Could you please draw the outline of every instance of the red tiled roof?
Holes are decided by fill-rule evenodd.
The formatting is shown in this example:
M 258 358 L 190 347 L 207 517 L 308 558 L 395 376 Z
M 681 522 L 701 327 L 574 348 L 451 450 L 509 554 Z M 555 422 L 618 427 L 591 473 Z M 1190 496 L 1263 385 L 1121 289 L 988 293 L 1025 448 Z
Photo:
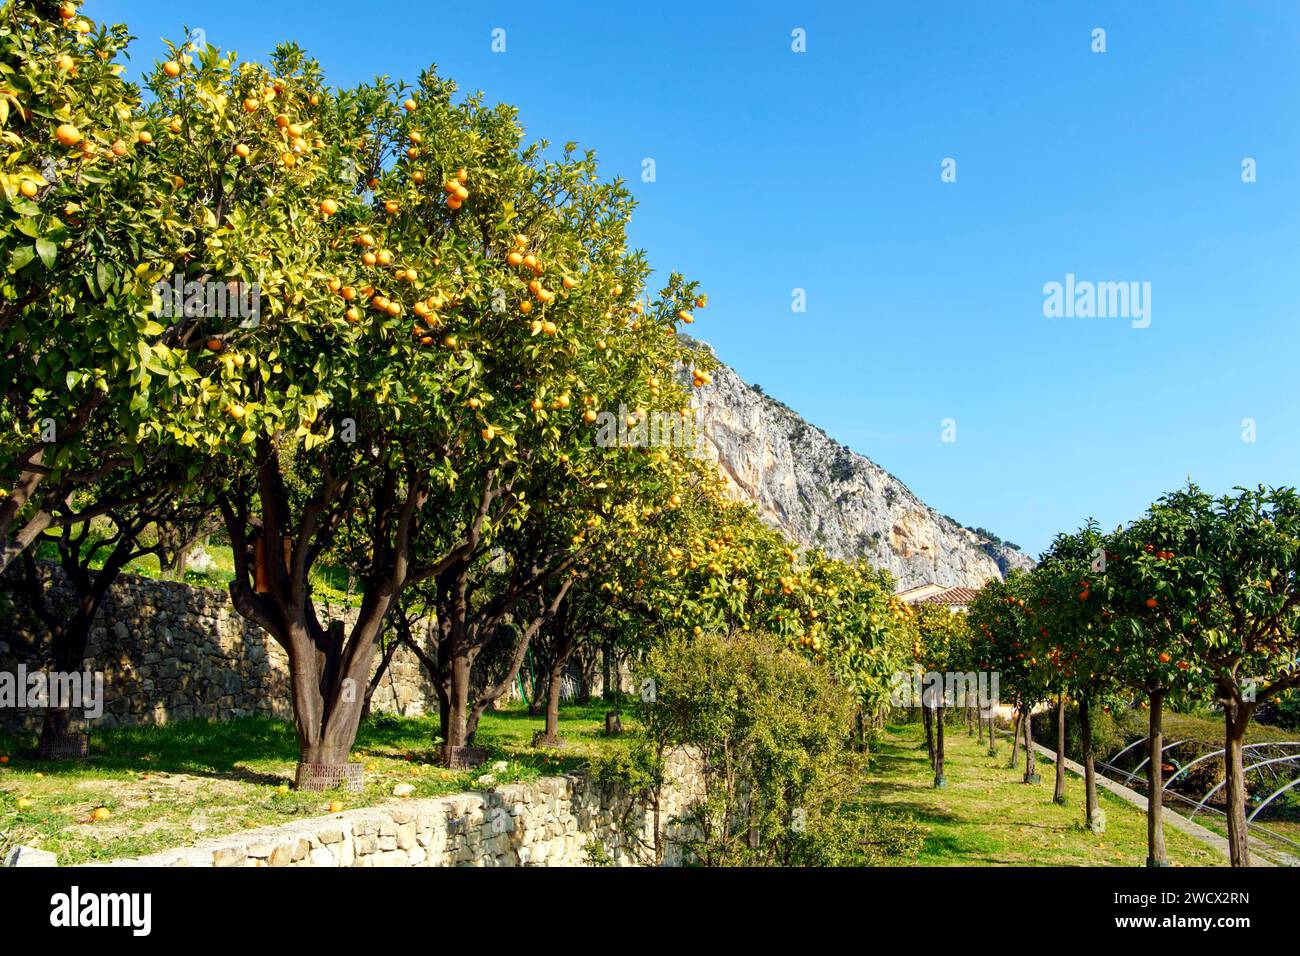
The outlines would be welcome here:
M 978 594 L 977 590 L 965 587 L 952 587 L 938 593 L 919 599 L 913 603 L 920 604 L 957 605 L 969 605 Z

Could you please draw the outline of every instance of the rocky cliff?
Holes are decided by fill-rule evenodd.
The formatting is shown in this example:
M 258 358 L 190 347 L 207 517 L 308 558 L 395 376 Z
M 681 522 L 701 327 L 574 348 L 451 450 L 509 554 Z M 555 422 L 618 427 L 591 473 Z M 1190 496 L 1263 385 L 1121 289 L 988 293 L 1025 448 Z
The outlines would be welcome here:
M 874 566 L 888 568 L 902 588 L 925 584 L 976 587 L 1014 567 L 1029 568 L 1034 561 L 1023 553 L 967 529 L 929 507 L 895 477 L 870 460 L 843 446 L 781 403 L 746 384 L 731 368 L 721 365 L 709 385 L 697 391 L 704 453 L 717 461 L 735 496 L 755 503 L 761 516 L 803 546 L 815 546 L 842 560 L 865 556 Z

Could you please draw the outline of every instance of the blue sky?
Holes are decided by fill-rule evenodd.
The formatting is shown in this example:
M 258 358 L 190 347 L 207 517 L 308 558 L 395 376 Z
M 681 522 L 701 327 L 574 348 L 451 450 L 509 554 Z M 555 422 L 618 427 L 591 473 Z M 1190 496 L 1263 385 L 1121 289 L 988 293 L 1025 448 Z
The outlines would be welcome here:
M 711 300 L 692 330 L 744 376 L 898 476 L 931 505 L 967 524 L 987 527 L 1034 552 L 1090 515 L 1111 526 L 1135 517 L 1158 495 L 1192 478 L 1216 492 L 1243 483 L 1295 484 L 1300 468 L 1296 361 L 1300 358 L 1300 4 L 1285 2 L 764 3 L 482 3 L 88 0 L 87 15 L 131 25 L 138 69 L 186 24 L 246 58 L 261 58 L 280 40 L 295 39 L 321 61 L 331 82 L 344 86 L 379 73 L 412 80 L 430 62 L 462 86 L 518 106 L 530 136 L 594 147 L 608 176 L 627 179 L 640 203 L 631 234 L 657 268 L 700 279 Z M 1136 330 L 1127 318 L 1044 318 L 1043 285 L 1069 273 L 1081 280 L 1151 282 L 1151 326 Z M 957 182 L 941 182 L 943 159 L 956 159 Z M 1245 157 L 1256 160 L 1258 182 L 1241 182 Z M 1106 53 L 1092 53 L 1092 30 L 1106 30 Z M 791 51 L 793 29 L 806 30 L 807 52 Z M 506 53 L 490 50 L 494 28 L 505 29 Z M 806 289 L 807 312 L 790 309 L 795 288 Z M 941 441 L 943 419 L 956 420 L 956 442 Z M 1256 442 L 1242 441 L 1244 418 L 1256 420 Z M 655 159 L 656 182 L 640 179 L 646 157 Z

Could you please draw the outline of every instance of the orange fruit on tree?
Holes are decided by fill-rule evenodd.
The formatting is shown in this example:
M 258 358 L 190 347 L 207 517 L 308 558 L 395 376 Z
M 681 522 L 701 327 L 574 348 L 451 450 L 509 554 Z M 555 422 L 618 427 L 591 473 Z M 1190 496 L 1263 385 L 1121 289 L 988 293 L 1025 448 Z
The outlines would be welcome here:
M 220 351 L 223 347 L 221 338 L 213 337 L 207 340 L 206 345 L 207 348 L 212 351 Z
M 368 251 L 362 254 L 361 260 L 365 266 L 374 266 L 377 262 L 377 256 L 372 252 Z
M 390 215 L 395 215 L 399 209 L 399 203 L 395 200 L 388 200 L 384 205 L 385 211 Z
M 61 145 L 69 147 L 74 146 L 81 141 L 82 135 L 75 125 L 69 123 L 65 123 L 58 126 L 55 132 L 56 138 Z
M 512 266 L 519 266 L 523 260 L 523 255 L 516 251 L 512 251 L 507 256 L 508 263 Z
M 522 313 L 527 314 L 531 312 L 532 308 L 532 302 L 528 300 L 522 300 L 519 304 L 519 309 Z
M 322 214 L 326 216 L 333 216 L 339 211 L 339 207 L 337 201 L 331 198 L 327 198 L 321 202 L 319 207 Z
M 1153 596 L 1145 600 L 1146 607 L 1153 609 L 1158 606 L 1158 602 Z
M 172 78 L 178 77 L 181 72 L 181 67 L 179 63 L 173 60 L 168 60 L 163 65 L 163 70 L 166 75 Z
M 237 155 L 241 158 L 248 158 L 251 152 L 249 148 L 246 144 L 240 143 L 235 148 L 236 155 Z
M 20 186 L 20 191 L 22 195 L 28 198 L 35 197 L 39 190 L 37 183 L 29 179 L 23 181 Z
M 356 306 L 352 306 L 347 309 L 345 314 L 347 321 L 351 323 L 355 323 L 359 321 L 361 317 L 361 312 Z
M 249 97 L 243 100 L 243 104 L 242 105 L 245 112 L 250 113 L 256 112 L 260 107 L 260 103 L 257 99 Z
M 409 98 L 404 101 L 403 106 L 406 111 L 413 111 L 417 108 L 417 104 L 415 100 L 411 98 Z
M 74 4 L 70 3 L 64 3 L 59 6 L 58 12 L 61 19 L 67 22 L 76 16 L 76 8 Z
M 274 121 L 277 127 L 283 129 L 287 129 L 291 123 L 290 119 L 286 114 L 280 113 L 275 116 Z

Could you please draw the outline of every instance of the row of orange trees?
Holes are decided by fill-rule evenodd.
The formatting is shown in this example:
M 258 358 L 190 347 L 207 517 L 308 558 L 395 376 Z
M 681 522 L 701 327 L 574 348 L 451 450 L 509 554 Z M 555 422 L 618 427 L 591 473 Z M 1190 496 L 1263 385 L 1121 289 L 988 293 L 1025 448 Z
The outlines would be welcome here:
M 1037 569 L 986 585 L 970 609 L 973 665 L 1000 672 L 1002 688 L 1025 714 L 1037 704 L 1062 698 L 1075 700 L 1079 711 L 1087 789 L 1086 820 L 1096 826 L 1097 810 L 1090 714 L 1137 699 L 1149 713 L 1148 812 L 1149 864 L 1166 864 L 1162 822 L 1162 716 L 1169 697 L 1214 699 L 1223 710 L 1228 835 L 1233 866 L 1249 865 L 1242 746 L 1255 708 L 1300 684 L 1300 504 L 1294 489 L 1259 487 L 1217 497 L 1191 485 L 1161 498 L 1141 518 L 1108 534 L 1091 521 L 1077 532 L 1059 535 Z
M 626 245 L 632 199 L 622 183 L 600 179 L 593 153 L 527 141 L 514 109 L 463 95 L 430 68 L 410 87 L 383 78 L 345 90 L 327 85 L 315 60 L 285 44 L 265 63 L 242 62 L 234 52 L 174 43 L 141 87 L 123 80 L 127 28 L 92 24 L 72 1 L 8 0 L 0 10 L 0 378 L 7 392 L 0 408 L 0 569 L 24 565 L 34 605 L 43 603 L 35 546 L 54 545 L 78 599 L 70 620 L 45 609 L 55 661 L 80 664 L 96 610 L 116 575 L 137 556 L 218 524 L 234 549 L 233 605 L 288 653 L 303 786 L 330 779 L 351 750 L 384 628 L 418 613 L 437 620 L 421 656 L 439 691 L 448 760 L 472 742 L 480 713 L 505 692 L 532 642 L 559 618 L 633 642 L 658 629 L 766 629 L 781 635 L 793 650 L 823 659 L 874 704 L 885 688 L 895 615 L 889 580 L 867 568 L 794 553 L 748 511 L 726 503 L 715 481 L 680 443 L 597 442 L 599 413 L 617 408 L 633 436 L 649 422 L 689 416 L 691 386 L 708 385 L 713 360 L 676 333 L 707 302 L 693 283 L 674 273 L 653 293 L 646 258 Z M 358 581 L 360 608 L 345 628 L 321 615 L 312 570 L 324 564 L 345 567 Z M 483 684 L 474 665 L 506 635 L 506 671 Z M 45 730 L 57 737 L 68 729 L 55 708 Z M 556 644 L 561 662 L 580 631 Z

